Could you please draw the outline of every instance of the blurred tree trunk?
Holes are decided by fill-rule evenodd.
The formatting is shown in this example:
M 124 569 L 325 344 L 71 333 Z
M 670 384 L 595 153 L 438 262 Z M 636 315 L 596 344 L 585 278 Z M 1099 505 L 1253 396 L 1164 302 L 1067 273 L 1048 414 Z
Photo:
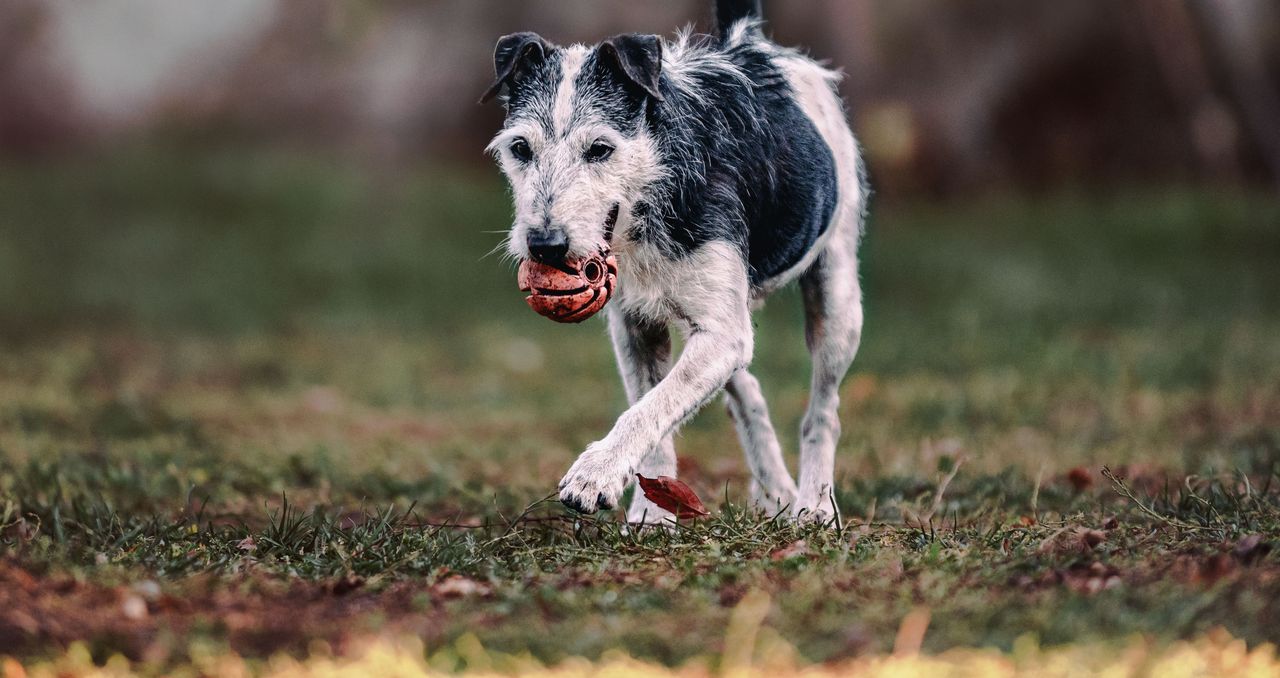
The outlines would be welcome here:
M 52 63 L 48 9 L 38 0 L 8 0 L 0 4 L 0 152 L 36 153 L 70 145 L 84 136 L 80 112 L 71 95 L 69 85 Z
M 1204 0 L 1196 4 L 1208 25 L 1216 47 L 1222 57 L 1230 84 L 1264 163 L 1276 188 L 1280 192 L 1280 94 L 1267 71 L 1265 37 L 1261 28 L 1268 25 L 1268 17 L 1274 18 L 1277 13 L 1274 4 L 1247 0 Z
M 1210 73 L 1208 60 L 1194 21 L 1184 1 L 1140 0 L 1138 8 L 1162 74 L 1170 91 L 1181 107 L 1189 129 L 1189 135 L 1203 169 L 1215 180 L 1234 182 L 1241 178 L 1238 124 L 1229 106 L 1215 91 Z

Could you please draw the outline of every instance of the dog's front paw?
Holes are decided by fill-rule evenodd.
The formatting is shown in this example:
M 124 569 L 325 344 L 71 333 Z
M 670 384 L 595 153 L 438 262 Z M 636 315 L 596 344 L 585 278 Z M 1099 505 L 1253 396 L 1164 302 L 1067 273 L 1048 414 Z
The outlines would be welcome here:
M 598 510 L 610 509 L 618 505 L 627 483 L 632 478 L 632 471 L 629 465 L 620 461 L 620 455 L 602 440 L 589 446 L 574 463 L 559 484 L 559 495 L 561 502 L 570 508 L 583 513 L 593 513 Z

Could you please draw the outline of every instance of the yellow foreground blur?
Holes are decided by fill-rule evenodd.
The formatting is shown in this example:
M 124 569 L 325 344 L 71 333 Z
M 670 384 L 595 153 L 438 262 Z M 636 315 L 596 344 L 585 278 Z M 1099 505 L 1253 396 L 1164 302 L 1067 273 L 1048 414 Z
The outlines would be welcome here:
M 1075 645 L 1043 649 L 1027 638 L 1007 653 L 989 649 L 954 649 L 935 655 L 908 653 L 866 656 L 832 664 L 804 666 L 777 637 L 764 639 L 747 665 L 735 665 L 728 658 L 695 660 L 673 669 L 637 660 L 617 651 L 594 661 L 571 659 L 549 668 L 531 658 L 486 652 L 473 637 L 464 637 L 454 647 L 430 655 L 418 639 L 371 639 L 362 646 L 337 658 L 322 643 L 315 646 L 305 660 L 279 655 L 265 661 L 244 659 L 230 652 L 193 651 L 190 665 L 165 668 L 164 675 L 291 678 L 296 676 L 347 677 L 381 676 L 386 678 L 457 675 L 476 676 L 614 677 L 633 676 L 726 676 L 746 678 L 757 676 L 856 676 L 896 678 L 954 676 L 1148 676 L 1164 678 L 1223 676 L 1280 677 L 1280 664 L 1273 645 L 1261 645 L 1250 650 L 1244 642 L 1218 630 L 1193 641 L 1159 645 L 1137 638 L 1118 645 Z M 26 664 L 5 657 L 2 665 L 4 678 L 110 677 L 155 673 L 118 655 L 97 667 L 85 646 L 78 643 L 57 659 Z M 461 665 L 468 667 L 459 673 L 452 669 Z

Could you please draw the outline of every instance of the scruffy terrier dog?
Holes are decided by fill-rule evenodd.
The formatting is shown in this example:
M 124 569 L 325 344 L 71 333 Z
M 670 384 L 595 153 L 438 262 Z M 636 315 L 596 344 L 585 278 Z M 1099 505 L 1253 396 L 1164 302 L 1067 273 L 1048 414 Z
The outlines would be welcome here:
M 798 519 L 830 520 L 838 514 L 833 496 L 834 454 L 839 434 L 838 390 L 859 346 L 863 318 L 857 256 L 868 192 L 861 158 L 836 88 L 840 76 L 798 52 L 775 44 L 762 33 L 759 0 L 718 0 L 716 36 L 692 36 L 686 29 L 672 42 L 653 35 L 623 34 L 593 46 L 557 46 L 530 32 L 501 37 L 495 52 L 496 79 L 483 101 L 501 94 L 507 113 L 505 124 L 489 146 L 512 186 L 516 213 L 506 246 L 516 259 L 554 263 L 611 248 L 618 265 L 616 295 L 604 311 L 630 406 L 604 438 L 588 446 L 559 483 L 560 500 L 585 514 L 616 506 L 636 474 L 675 476 L 674 431 L 723 389 L 752 473 L 752 500 L 771 514 L 785 510 Z M 802 422 L 798 487 L 788 472 L 758 381 L 748 370 L 753 354 L 752 312 L 769 293 L 798 279 L 806 312 L 806 340 L 812 359 L 811 396 Z M 637 492 L 628 511 L 628 522 L 663 523 L 673 517 Z M 670 325 L 686 336 L 683 352 L 673 366 Z

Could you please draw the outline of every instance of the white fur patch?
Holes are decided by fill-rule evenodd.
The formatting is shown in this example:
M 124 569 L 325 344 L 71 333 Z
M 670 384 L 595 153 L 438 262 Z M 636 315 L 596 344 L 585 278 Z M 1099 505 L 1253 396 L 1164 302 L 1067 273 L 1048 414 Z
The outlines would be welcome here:
M 706 92 L 693 77 L 695 73 L 717 74 L 738 80 L 745 86 L 751 87 L 750 77 L 731 61 L 719 49 L 712 49 L 694 42 L 692 27 L 684 27 L 677 35 L 674 41 L 667 43 L 663 55 L 663 72 L 672 85 L 682 90 L 683 93 L 703 104 L 709 103 Z
M 574 112 L 573 101 L 576 90 L 576 81 L 588 54 L 588 49 L 580 44 L 566 48 L 561 64 L 562 76 L 557 88 L 552 113 L 553 130 L 556 135 L 563 136 L 567 131 Z

